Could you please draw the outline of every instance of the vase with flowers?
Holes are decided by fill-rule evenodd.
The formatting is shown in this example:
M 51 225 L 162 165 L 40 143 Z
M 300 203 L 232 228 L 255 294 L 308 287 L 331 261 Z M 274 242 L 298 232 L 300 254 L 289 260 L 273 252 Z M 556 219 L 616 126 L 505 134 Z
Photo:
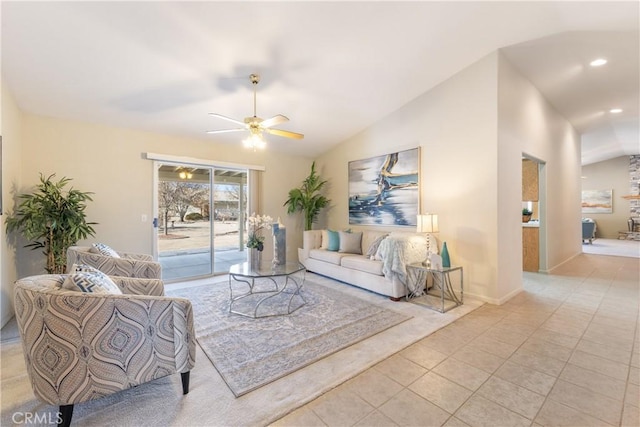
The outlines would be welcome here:
M 247 218 L 247 230 L 248 236 L 246 246 L 249 249 L 248 254 L 248 260 L 252 268 L 257 268 L 260 264 L 261 253 L 264 248 L 264 244 L 265 236 L 261 235 L 261 230 L 270 228 L 273 222 L 273 218 L 267 215 L 256 215 L 255 212 Z

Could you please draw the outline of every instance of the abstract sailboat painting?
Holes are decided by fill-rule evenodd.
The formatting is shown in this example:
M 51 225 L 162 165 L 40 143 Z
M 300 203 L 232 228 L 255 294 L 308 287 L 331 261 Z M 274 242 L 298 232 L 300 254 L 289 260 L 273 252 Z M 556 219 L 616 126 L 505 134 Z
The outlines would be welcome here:
M 349 162 L 349 224 L 358 225 L 406 226 L 416 226 L 417 216 L 419 212 L 419 196 L 420 147 L 365 159 Z

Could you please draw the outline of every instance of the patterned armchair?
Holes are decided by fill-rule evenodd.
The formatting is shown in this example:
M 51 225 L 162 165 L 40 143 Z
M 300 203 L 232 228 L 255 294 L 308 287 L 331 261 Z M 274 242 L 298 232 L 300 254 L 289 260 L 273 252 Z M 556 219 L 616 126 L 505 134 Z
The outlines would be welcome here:
M 73 264 L 83 264 L 91 266 L 110 276 L 135 277 L 142 278 L 161 279 L 161 265 L 153 260 L 152 256 L 144 254 L 137 254 L 118 252 L 118 255 L 122 258 L 117 258 L 92 252 L 90 246 L 72 246 L 67 251 L 67 270 L 68 272 Z
M 124 294 L 118 295 L 84 293 L 61 288 L 67 275 L 39 275 L 18 280 L 15 284 L 15 308 L 18 327 L 22 340 L 28 374 L 35 395 L 43 401 L 60 407 L 61 425 L 69 426 L 73 412 L 73 405 L 124 390 L 177 372 L 181 373 L 183 393 L 189 392 L 189 374 L 195 363 L 195 342 L 192 307 L 188 299 L 165 297 L 162 280 L 111 277 Z

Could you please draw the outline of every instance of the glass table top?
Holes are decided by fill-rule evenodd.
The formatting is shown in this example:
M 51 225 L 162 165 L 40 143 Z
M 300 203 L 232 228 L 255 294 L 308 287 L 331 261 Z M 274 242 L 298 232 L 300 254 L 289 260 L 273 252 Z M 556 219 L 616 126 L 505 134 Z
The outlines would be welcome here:
M 233 276 L 252 277 L 268 277 L 288 275 L 302 271 L 306 268 L 301 264 L 297 262 L 288 262 L 282 265 L 273 266 L 271 261 L 261 263 L 258 268 L 253 268 L 249 262 L 235 264 L 230 267 L 229 274 Z

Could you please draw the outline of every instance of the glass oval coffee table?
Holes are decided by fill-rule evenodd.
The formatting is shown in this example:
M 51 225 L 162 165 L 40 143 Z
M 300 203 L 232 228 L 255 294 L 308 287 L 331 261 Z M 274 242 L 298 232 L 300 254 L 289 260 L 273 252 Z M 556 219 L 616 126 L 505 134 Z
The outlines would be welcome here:
M 230 299 L 229 312 L 252 318 L 286 315 L 290 314 L 306 304 L 301 292 L 305 277 L 306 270 L 304 266 L 297 262 L 288 262 L 282 265 L 273 266 L 270 262 L 261 264 L 256 268 L 247 262 L 231 265 L 229 272 Z

